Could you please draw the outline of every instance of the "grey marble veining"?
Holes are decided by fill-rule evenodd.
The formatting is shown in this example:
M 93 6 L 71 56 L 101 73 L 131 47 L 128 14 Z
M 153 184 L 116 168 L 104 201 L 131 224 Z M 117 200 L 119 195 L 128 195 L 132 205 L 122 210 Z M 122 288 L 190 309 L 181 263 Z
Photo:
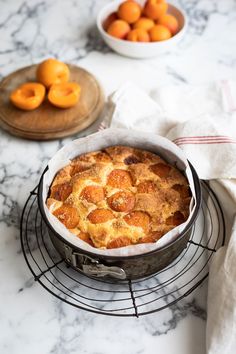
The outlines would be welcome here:
M 33 280 L 22 256 L 19 237 L 19 226 L 22 209 L 29 192 L 37 185 L 39 177 L 51 156 L 71 138 L 42 143 L 23 140 L 10 135 L 0 130 L 0 269 L 1 273 L 0 296 L 0 353 L 63 354 L 67 353 L 94 354 L 120 353 L 125 354 L 145 354 L 162 352 L 173 354 L 205 354 L 206 282 L 188 297 L 167 310 L 141 318 L 115 318 L 96 315 L 76 310 L 51 296 Z M 98 35 L 95 23 L 96 13 L 109 0 L 52 0 L 46 1 L 0 0 L 0 78 L 18 68 L 38 62 L 50 56 L 85 67 L 96 75 L 104 86 L 105 93 L 109 94 L 127 80 L 134 82 L 148 92 L 159 85 L 176 84 L 202 84 L 213 80 L 236 79 L 236 21 L 236 3 L 232 0 L 186 0 L 172 1 L 184 9 L 188 16 L 189 24 L 186 36 L 175 51 L 154 59 L 141 61 L 121 57 L 111 52 Z

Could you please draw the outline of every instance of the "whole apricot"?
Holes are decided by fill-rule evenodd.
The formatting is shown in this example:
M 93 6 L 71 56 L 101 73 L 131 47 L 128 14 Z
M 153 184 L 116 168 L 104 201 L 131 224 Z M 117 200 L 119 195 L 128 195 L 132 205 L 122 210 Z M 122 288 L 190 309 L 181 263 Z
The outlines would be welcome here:
M 123 20 L 130 24 L 131 24 L 137 21 L 141 15 L 141 9 L 139 4 L 132 0 L 127 0 L 120 5 L 118 9 L 118 17 Z
M 155 25 L 155 22 L 153 20 L 146 17 L 141 17 L 133 24 L 133 28 L 135 29 L 140 28 L 145 30 L 148 31 Z
M 145 5 L 144 10 L 144 14 L 149 18 L 155 20 L 159 19 L 162 16 L 166 13 L 168 8 L 168 4 L 164 1 L 166 0 L 148 0 Z
M 130 27 L 128 23 L 122 20 L 116 20 L 112 22 L 108 28 L 107 33 L 114 37 L 121 39 L 124 39 L 127 35 L 130 30 Z
M 29 111 L 38 108 L 44 99 L 45 95 L 45 88 L 42 84 L 33 82 L 30 82 L 23 84 L 18 87 L 11 93 L 10 98 L 11 102 L 18 108 Z
M 106 32 L 111 23 L 115 21 L 117 19 L 117 15 L 116 12 L 111 13 L 108 17 L 107 17 L 103 23 L 103 27 Z
M 129 32 L 126 38 L 127 38 L 127 40 L 135 42 L 150 42 L 150 38 L 148 32 L 145 30 L 141 28 L 136 28 L 138 29 L 134 29 Z
M 78 102 L 80 95 L 81 89 L 79 85 L 77 83 L 73 82 L 66 82 L 64 83 L 54 84 L 50 87 L 48 95 L 48 99 L 50 103 L 57 107 L 62 108 L 68 108 L 73 106 Z
M 155 25 L 154 28 L 153 26 L 149 32 L 150 37 L 151 41 L 161 41 L 166 40 L 170 38 L 171 38 L 171 34 L 170 30 L 166 27 L 162 25 Z
M 36 73 L 37 81 L 44 85 L 48 88 L 53 84 L 57 84 L 61 83 L 66 82 L 69 80 L 69 70 L 68 66 L 64 63 L 55 59 L 51 58 L 44 61 L 38 65 Z
M 177 19 L 173 15 L 169 14 L 165 14 L 160 17 L 158 21 L 158 24 L 165 26 L 169 29 L 172 35 L 175 35 L 178 31 L 179 25 Z

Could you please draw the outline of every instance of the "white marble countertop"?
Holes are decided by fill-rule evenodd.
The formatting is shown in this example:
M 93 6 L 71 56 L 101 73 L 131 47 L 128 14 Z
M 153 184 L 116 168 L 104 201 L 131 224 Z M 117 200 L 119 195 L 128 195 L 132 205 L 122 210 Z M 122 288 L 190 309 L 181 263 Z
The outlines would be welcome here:
M 125 354 L 177 353 L 186 354 L 205 354 L 206 299 L 207 289 L 207 281 L 191 295 L 167 310 L 139 318 L 116 318 L 93 314 L 75 309 L 53 297 L 34 281 L 22 255 L 20 243 L 19 226 L 22 208 L 29 193 L 37 183 L 39 177 L 51 156 L 70 139 L 42 143 L 20 140 L 0 130 L 0 229 L 1 233 L 0 262 L 1 277 L 0 290 L 0 354 L 20 353 L 29 354 L 65 353 L 96 354 L 120 353 Z M 102 84 L 107 95 L 128 80 L 134 82 L 148 92 L 159 85 L 186 83 L 187 84 L 200 84 L 223 79 L 236 79 L 236 20 L 236 4 L 234 0 L 181 0 L 172 2 L 183 7 L 189 17 L 189 26 L 185 37 L 175 51 L 154 59 L 141 61 L 124 58 L 111 52 L 99 37 L 95 27 L 95 18 L 98 11 L 109 0 L 50 0 L 46 1 L 36 0 L 0 0 L 0 76 L 2 77 L 16 69 L 32 63 L 36 63 L 49 56 L 53 56 L 85 67 L 97 76 Z

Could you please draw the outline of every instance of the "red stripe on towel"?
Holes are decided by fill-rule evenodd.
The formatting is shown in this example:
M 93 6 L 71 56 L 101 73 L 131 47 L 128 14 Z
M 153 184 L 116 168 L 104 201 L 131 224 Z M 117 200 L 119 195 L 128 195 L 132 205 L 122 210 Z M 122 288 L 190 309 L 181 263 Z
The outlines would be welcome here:
M 188 145 L 192 144 L 190 145 L 205 144 L 205 145 L 212 144 L 236 144 L 236 141 L 230 141 L 226 140 L 228 141 L 197 141 L 193 142 L 195 141 L 191 141 L 175 142 L 175 141 L 173 142 L 177 145 L 184 145 L 188 144 Z
M 236 143 L 236 141 L 231 138 L 227 136 L 195 136 L 191 137 L 181 137 L 174 140 L 173 141 L 176 145 L 191 144 L 212 144 L 231 143 Z
M 207 139 L 211 140 L 209 139 L 231 139 L 232 141 L 232 138 L 228 136 L 219 136 L 215 135 L 217 136 L 194 136 L 190 137 L 192 136 L 181 137 L 174 140 L 190 139 L 188 140 L 192 139 L 190 140 L 195 139 L 193 140 L 198 139 L 204 140 Z
M 181 137 L 174 140 L 173 141 L 176 145 L 193 144 L 225 144 L 227 143 L 236 144 L 236 140 L 232 139 L 231 137 L 225 136 L 193 136 L 191 137 Z

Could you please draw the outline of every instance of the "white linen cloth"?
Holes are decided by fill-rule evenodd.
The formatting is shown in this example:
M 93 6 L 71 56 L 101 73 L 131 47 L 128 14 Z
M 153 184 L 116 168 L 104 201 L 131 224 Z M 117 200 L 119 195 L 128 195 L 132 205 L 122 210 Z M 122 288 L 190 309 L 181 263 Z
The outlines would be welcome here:
M 218 179 L 225 189 L 225 193 L 230 193 L 232 202 L 225 215 L 230 242 L 218 250 L 214 256 L 210 267 L 208 297 L 207 338 L 206 348 L 208 354 L 231 354 L 236 353 L 236 218 L 234 222 L 236 214 L 236 83 L 227 81 L 223 81 L 206 86 L 193 86 L 185 85 L 159 88 L 151 92 L 151 97 L 131 83 L 127 83 L 109 97 L 105 118 L 100 127 L 100 130 L 110 126 L 120 128 L 135 129 L 153 132 L 166 137 L 174 142 L 185 151 L 186 155 L 197 171 L 200 178 L 209 180 Z

